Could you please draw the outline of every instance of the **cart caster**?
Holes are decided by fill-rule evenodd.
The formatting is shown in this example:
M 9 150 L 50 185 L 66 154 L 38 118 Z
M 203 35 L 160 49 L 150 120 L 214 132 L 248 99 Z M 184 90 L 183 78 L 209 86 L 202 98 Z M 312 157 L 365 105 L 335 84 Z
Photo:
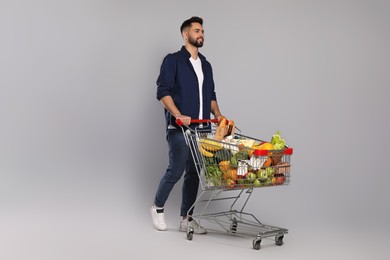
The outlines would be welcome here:
M 236 233 L 237 229 L 237 227 L 238 223 L 236 219 L 234 218 L 231 225 L 230 224 L 230 229 L 231 233 Z
M 280 235 L 282 236 L 276 236 L 275 239 L 275 244 L 279 246 L 283 245 L 284 242 L 283 241 L 284 235 Z
M 189 227 L 187 231 L 187 240 L 191 241 L 193 238 L 194 231 L 193 227 Z
M 255 250 L 259 250 L 260 248 L 261 240 L 262 242 L 261 238 L 255 238 L 253 241 L 253 249 Z

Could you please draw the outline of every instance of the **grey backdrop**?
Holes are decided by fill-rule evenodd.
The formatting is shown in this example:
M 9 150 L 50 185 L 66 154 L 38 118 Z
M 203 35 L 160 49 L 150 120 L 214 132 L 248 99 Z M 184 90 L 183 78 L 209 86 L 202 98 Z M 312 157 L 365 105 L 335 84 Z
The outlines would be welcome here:
M 124 0 L 16 1 L 1 0 L 0 8 L 0 259 L 149 259 L 160 256 L 176 259 L 223 258 L 227 259 L 269 257 L 280 259 L 385 259 L 389 252 L 389 174 L 388 161 L 390 141 L 389 134 L 390 30 L 390 1 L 363 1 L 202 1 L 128 1 Z M 288 186 L 255 190 L 247 208 L 264 222 L 290 229 L 283 247 L 274 247 L 271 241 L 258 252 L 251 249 L 251 240 L 230 238 L 216 234 L 196 237 L 190 243 L 178 232 L 180 193 L 180 184 L 174 189 L 166 207 L 169 231 L 160 233 L 153 229 L 148 211 L 160 177 L 167 163 L 162 107 L 156 99 L 156 80 L 162 59 L 167 53 L 177 51 L 183 43 L 178 29 L 181 22 L 193 15 L 204 17 L 205 45 L 201 51 L 213 65 L 217 94 L 222 112 L 247 135 L 267 139 L 278 129 L 295 150 L 292 159 L 292 183 Z

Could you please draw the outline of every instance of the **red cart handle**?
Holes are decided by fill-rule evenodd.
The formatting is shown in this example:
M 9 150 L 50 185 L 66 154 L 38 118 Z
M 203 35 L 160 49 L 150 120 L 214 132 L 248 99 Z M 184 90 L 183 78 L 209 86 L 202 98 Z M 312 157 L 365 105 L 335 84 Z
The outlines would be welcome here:
M 206 122 L 218 123 L 218 119 L 214 118 L 216 119 L 191 119 L 190 123 L 208 123 Z M 176 123 L 178 126 L 182 126 L 183 124 L 182 120 L 178 118 L 176 119 Z

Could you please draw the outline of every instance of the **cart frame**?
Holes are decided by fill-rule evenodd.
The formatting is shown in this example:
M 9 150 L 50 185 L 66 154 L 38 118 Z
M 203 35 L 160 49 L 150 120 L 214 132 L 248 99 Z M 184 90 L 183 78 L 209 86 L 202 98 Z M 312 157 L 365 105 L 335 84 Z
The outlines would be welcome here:
M 248 236 L 253 238 L 252 245 L 253 249 L 260 250 L 262 238 L 275 237 L 275 244 L 279 246 L 283 245 L 284 235 L 288 233 L 288 229 L 264 224 L 252 214 L 244 211 L 245 208 L 256 187 L 252 184 L 245 183 L 244 185 L 227 186 L 226 184 L 216 185 L 211 185 L 209 180 L 205 177 L 206 169 L 206 165 L 205 158 L 199 150 L 200 138 L 205 139 L 213 140 L 212 137 L 215 130 L 211 124 L 218 121 L 214 119 L 212 120 L 191 120 L 191 123 L 206 123 L 203 129 L 196 127 L 193 129 L 182 125 L 180 121 L 176 121 L 182 129 L 185 140 L 190 150 L 200 182 L 201 191 L 196 200 L 188 211 L 189 212 L 195 208 L 195 206 L 200 206 L 200 210 L 188 217 L 189 223 L 186 234 L 188 240 L 193 240 L 194 229 L 192 225 L 192 220 L 197 219 L 200 223 L 204 220 L 214 224 L 228 234 L 240 236 Z M 228 210 L 219 211 L 217 212 L 213 211 L 209 212 L 210 206 L 215 202 L 232 200 Z M 290 156 L 292 153 L 292 148 L 288 148 L 288 152 L 283 151 L 283 160 L 288 161 L 288 170 L 290 169 Z M 238 138 L 251 139 L 261 142 L 265 141 L 253 138 L 240 134 L 235 134 Z M 277 185 L 288 185 L 290 181 L 290 175 L 288 171 L 285 182 Z M 229 196 L 222 196 L 227 193 L 236 193 Z M 263 187 L 271 187 L 276 185 L 272 184 Z M 226 144 L 222 141 L 221 144 Z M 238 204 L 241 200 L 241 205 Z

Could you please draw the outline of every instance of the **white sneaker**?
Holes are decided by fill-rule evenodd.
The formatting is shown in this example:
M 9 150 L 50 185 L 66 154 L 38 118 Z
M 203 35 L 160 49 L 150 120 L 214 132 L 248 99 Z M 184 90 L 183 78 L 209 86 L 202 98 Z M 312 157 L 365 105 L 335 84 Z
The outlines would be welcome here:
M 187 232 L 189 223 L 191 223 L 192 228 L 193 227 L 195 235 L 196 234 L 206 234 L 207 232 L 207 231 L 204 227 L 200 226 L 198 222 L 194 219 L 191 219 L 193 220 L 189 222 L 188 219 L 185 219 L 180 222 L 180 229 L 178 230 L 182 231 Z
M 158 209 L 154 204 L 152 207 L 151 205 L 150 212 L 152 217 L 153 223 L 156 229 L 160 231 L 165 231 L 167 228 L 165 221 L 164 212 L 163 214 L 163 209 Z

